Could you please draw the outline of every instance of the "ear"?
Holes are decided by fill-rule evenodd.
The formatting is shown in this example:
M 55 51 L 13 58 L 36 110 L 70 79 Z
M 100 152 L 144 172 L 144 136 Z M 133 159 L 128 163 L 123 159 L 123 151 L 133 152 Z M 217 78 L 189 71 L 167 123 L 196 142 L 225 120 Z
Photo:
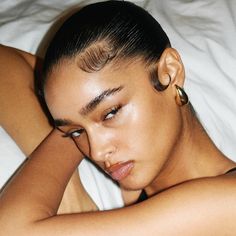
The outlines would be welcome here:
M 158 76 L 159 80 L 163 85 L 167 85 L 168 83 L 173 86 L 176 85 L 183 87 L 185 76 L 185 74 L 184 67 L 179 54 L 174 48 L 166 48 L 162 54 L 158 62 Z

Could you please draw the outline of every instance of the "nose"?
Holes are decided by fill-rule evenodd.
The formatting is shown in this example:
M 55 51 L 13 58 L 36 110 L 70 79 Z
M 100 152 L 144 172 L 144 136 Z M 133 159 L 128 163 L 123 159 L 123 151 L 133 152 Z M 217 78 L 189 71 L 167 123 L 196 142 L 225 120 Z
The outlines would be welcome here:
M 101 132 L 101 129 L 99 132 L 95 132 L 94 129 L 89 138 L 89 140 L 90 156 L 93 161 L 97 162 L 101 162 L 105 163 L 106 167 L 109 167 L 111 160 L 113 156 L 117 149 L 116 148 L 113 142 L 113 140 L 109 135 L 104 132 Z

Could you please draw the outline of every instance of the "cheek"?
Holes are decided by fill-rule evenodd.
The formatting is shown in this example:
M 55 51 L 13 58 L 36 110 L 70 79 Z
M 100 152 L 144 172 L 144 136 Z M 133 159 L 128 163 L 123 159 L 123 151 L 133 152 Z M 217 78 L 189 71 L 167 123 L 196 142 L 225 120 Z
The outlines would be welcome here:
M 153 138 L 153 147 L 154 147 L 159 158 L 168 158 L 173 151 L 174 151 L 176 144 L 177 144 L 181 134 L 182 126 L 182 122 L 180 112 L 179 112 L 177 107 L 171 107 L 167 105 L 157 117 L 156 121 L 156 125 L 153 126 L 153 132 L 155 132 L 155 136 Z
M 178 128 L 176 124 L 180 123 L 177 115 L 175 111 L 162 102 L 154 101 L 153 103 L 149 102 L 138 108 L 133 115 L 132 118 L 126 127 L 126 139 L 129 146 L 131 152 L 135 150 L 138 159 L 139 158 L 152 159 L 157 157 L 160 158 L 167 156 L 174 144 L 174 143 L 178 137 Z M 161 101 L 161 98 L 158 100 Z
M 129 155 L 134 159 L 142 157 L 149 149 L 152 132 L 152 129 L 150 129 L 150 121 L 147 116 L 145 116 L 140 112 L 136 110 L 126 121 L 126 122 L 122 127 L 119 132 L 120 139 L 118 140 L 122 140 L 122 150 L 126 153 L 123 155 Z

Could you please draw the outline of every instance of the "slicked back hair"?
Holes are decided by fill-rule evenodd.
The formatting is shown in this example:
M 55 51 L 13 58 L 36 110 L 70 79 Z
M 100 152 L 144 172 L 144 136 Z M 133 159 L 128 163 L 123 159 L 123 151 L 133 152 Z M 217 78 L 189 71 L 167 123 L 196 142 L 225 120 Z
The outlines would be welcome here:
M 76 58 L 78 66 L 83 70 L 89 73 L 99 71 L 112 61 L 118 61 L 124 59 L 131 59 L 140 58 L 147 65 L 157 62 L 165 48 L 170 47 L 170 41 L 160 25 L 148 12 L 132 3 L 124 1 L 107 1 L 89 5 L 83 8 L 74 14 L 68 19 L 64 23 L 55 35 L 47 50 L 44 62 L 43 71 L 43 77 L 40 84 L 40 89 L 42 93 L 47 79 L 55 66 L 58 66 L 62 60 Z M 157 72 L 150 71 L 150 77 L 151 81 L 155 88 L 160 91 L 166 89 L 159 81 L 157 77 Z

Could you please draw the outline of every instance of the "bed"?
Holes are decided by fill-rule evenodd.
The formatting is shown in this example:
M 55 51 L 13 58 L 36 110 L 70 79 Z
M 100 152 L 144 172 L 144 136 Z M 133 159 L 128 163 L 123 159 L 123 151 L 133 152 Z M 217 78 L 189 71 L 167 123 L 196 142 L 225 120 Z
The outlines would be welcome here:
M 138 5 L 148 10 L 161 24 L 169 36 L 173 47 L 179 51 L 186 69 L 186 80 L 185 89 L 204 127 L 220 150 L 227 156 L 236 161 L 236 43 L 236 1 L 232 0 L 138 0 L 132 0 Z M 11 46 L 42 56 L 50 35 L 48 32 L 51 26 L 61 17 L 71 11 L 84 5 L 99 1 L 81 0 L 53 0 L 49 1 L 43 0 L 2 0 L 0 11 L 0 43 Z M 116 185 L 85 160 L 79 167 L 82 181 L 86 189 L 101 210 L 123 206 L 120 190 Z M 25 158 L 23 154 L 5 130 L 0 125 L 0 189 Z

